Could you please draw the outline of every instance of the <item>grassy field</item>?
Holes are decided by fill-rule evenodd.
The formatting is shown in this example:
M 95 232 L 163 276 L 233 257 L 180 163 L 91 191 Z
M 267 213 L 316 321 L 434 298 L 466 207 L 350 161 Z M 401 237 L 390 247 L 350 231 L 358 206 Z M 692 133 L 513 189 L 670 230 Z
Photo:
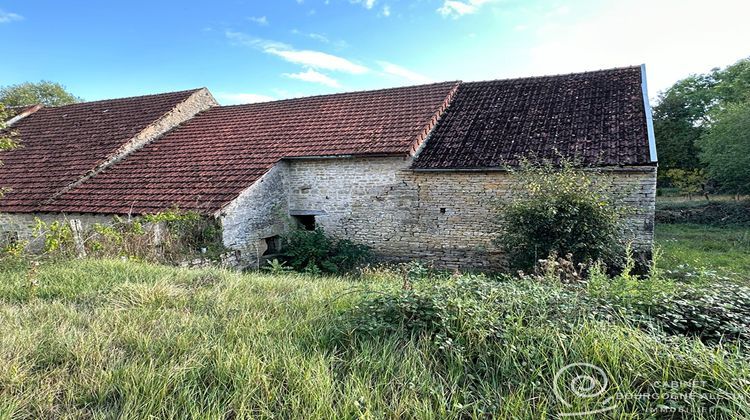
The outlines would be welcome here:
M 714 227 L 682 223 L 656 225 L 662 275 L 639 280 L 625 275 L 613 279 L 593 275 L 585 285 L 571 285 L 548 279 L 420 274 L 405 290 L 401 274 L 387 270 L 369 270 L 359 277 L 321 277 L 300 275 L 240 274 L 216 269 L 190 270 L 116 260 L 80 260 L 32 266 L 27 263 L 0 263 L 0 419 L 72 418 L 215 418 L 544 418 L 589 412 L 575 418 L 750 418 L 750 353 L 743 343 L 706 341 L 706 330 L 750 335 L 750 289 L 743 286 L 750 278 L 750 228 L 734 226 Z
M 670 270 L 684 270 L 686 266 L 699 270 L 713 271 L 721 275 L 740 279 L 745 281 L 750 280 L 750 228 L 744 227 L 715 227 L 691 224 L 657 224 L 655 233 L 657 246 L 661 249 L 661 267 Z
M 732 346 L 708 346 L 695 339 L 645 332 L 625 321 L 590 318 L 584 293 L 559 285 L 519 279 L 492 280 L 469 276 L 419 280 L 411 290 L 401 291 L 402 278 L 389 272 L 372 272 L 359 279 L 231 273 L 219 270 L 184 270 L 131 262 L 90 260 L 58 263 L 30 270 L 25 266 L 3 266 L 0 287 L 0 418 L 421 418 L 538 418 L 605 409 L 609 415 L 632 419 L 646 415 L 680 416 L 687 413 L 698 418 L 750 417 L 750 367 L 744 353 Z M 608 400 L 583 398 L 571 390 L 568 364 L 585 362 L 599 366 L 606 375 Z M 709 395 L 712 399 L 675 400 L 669 395 L 678 391 Z M 621 279 L 618 288 L 635 291 L 629 279 Z

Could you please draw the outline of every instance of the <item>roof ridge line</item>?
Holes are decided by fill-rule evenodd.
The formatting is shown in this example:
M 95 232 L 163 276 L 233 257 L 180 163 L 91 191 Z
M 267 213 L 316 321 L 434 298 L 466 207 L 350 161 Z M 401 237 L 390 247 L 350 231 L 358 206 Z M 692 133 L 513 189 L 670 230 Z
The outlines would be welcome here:
M 633 65 L 629 66 L 613 67 L 603 69 L 584 71 L 552 74 L 535 76 L 517 77 L 511 77 L 495 79 L 490 79 L 471 81 L 463 81 L 462 83 L 468 84 L 477 83 L 489 83 L 493 82 L 516 81 L 534 80 L 552 78 L 576 76 L 577 75 L 590 75 L 600 73 L 610 72 L 620 70 L 641 68 L 641 65 Z
M 379 93 L 388 91 L 392 91 L 404 89 L 419 88 L 442 85 L 453 83 L 461 83 L 461 81 L 446 81 L 423 84 L 402 86 L 364 90 L 355 90 L 342 92 L 295 97 L 291 98 L 277 99 L 269 101 L 251 103 L 227 105 L 221 105 L 217 107 L 222 109 L 229 108 L 252 107 L 286 102 L 306 100 L 339 96 L 352 95 L 370 93 Z
M 90 101 L 85 101 L 62 105 L 50 106 L 45 108 L 62 108 L 67 107 L 101 103 L 106 102 L 115 101 L 132 100 L 165 95 L 178 94 L 184 93 L 191 92 L 195 93 L 204 89 L 208 89 L 205 87 L 198 88 L 174 91 L 155 93 L 140 95 L 113 98 L 101 99 Z

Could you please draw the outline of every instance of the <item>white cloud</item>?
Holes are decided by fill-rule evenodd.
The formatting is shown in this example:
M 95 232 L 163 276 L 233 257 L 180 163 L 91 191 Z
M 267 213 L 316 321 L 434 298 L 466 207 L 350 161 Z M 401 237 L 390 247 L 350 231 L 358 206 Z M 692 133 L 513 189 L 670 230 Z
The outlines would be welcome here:
M 399 77 L 410 82 L 419 83 L 429 83 L 434 81 L 428 77 L 415 72 L 398 65 L 391 63 L 383 61 L 379 61 L 378 63 L 381 67 L 382 71 L 387 74 Z
M 301 65 L 310 68 L 344 72 L 354 74 L 362 74 L 368 72 L 367 68 L 341 57 L 322 52 L 309 50 L 297 50 L 287 49 L 269 48 L 264 51 L 284 59 L 289 62 Z
M 437 9 L 438 13 L 445 17 L 450 17 L 457 18 L 464 15 L 476 13 L 483 5 L 496 2 L 499 0 L 444 0 L 443 5 Z
M 0 23 L 7 23 L 15 21 L 19 21 L 25 19 L 20 15 L 15 13 L 7 12 L 3 11 L 5 10 L 0 9 Z
M 386 5 L 382 8 L 381 15 L 385 17 L 389 17 L 391 14 L 391 10 L 389 5 Z
M 330 41 L 326 36 L 316 33 L 311 33 L 307 34 L 307 36 L 312 39 L 316 40 L 323 43 L 329 43 Z
M 294 73 L 285 73 L 284 76 L 294 79 L 300 80 L 308 82 L 316 83 L 335 88 L 339 88 L 341 86 L 338 81 L 326 75 L 311 69 L 306 69 L 308 70 L 304 72 Z
M 248 35 L 244 33 L 226 30 L 224 35 L 231 41 L 237 44 L 257 48 L 262 50 L 268 48 L 293 48 L 287 44 L 283 43 L 259 38 Z
M 227 31 L 226 36 L 231 40 L 240 44 L 257 48 L 268 54 L 277 56 L 289 62 L 313 69 L 336 71 L 354 74 L 364 74 L 370 70 L 366 67 L 355 63 L 345 58 L 318 51 L 308 50 L 298 50 L 289 45 L 283 43 L 256 38 L 242 33 L 237 32 Z
M 707 72 L 713 67 L 727 65 L 741 58 L 750 56 L 750 27 L 747 23 L 747 17 L 750 13 L 750 3 L 745 0 L 716 0 L 708 7 L 700 0 L 634 0 L 627 2 L 606 3 L 609 7 L 591 11 L 591 15 L 587 17 L 576 16 L 569 21 L 551 23 L 538 29 L 536 47 L 530 50 L 529 70 L 535 73 L 566 72 L 588 70 L 646 63 L 650 94 L 653 98 L 658 91 L 665 89 L 677 80 L 695 72 Z
M 369 9 L 373 8 L 376 2 L 376 0 L 350 0 L 351 3 L 360 4 L 362 4 L 365 8 Z
M 336 49 L 343 49 L 348 47 L 348 43 L 343 40 L 331 40 L 328 36 L 324 34 L 311 32 L 312 33 L 303 32 L 297 29 L 293 29 L 291 32 L 296 35 L 307 37 L 314 40 L 325 44 L 329 44 Z
M 231 93 L 221 92 L 216 95 L 220 102 L 227 105 L 252 103 L 267 102 L 276 100 L 276 98 L 269 96 L 260 94 L 248 93 Z
M 262 16 L 258 17 L 252 16 L 254 17 L 250 17 L 247 19 L 261 26 L 268 26 L 269 24 L 268 18 L 266 16 Z

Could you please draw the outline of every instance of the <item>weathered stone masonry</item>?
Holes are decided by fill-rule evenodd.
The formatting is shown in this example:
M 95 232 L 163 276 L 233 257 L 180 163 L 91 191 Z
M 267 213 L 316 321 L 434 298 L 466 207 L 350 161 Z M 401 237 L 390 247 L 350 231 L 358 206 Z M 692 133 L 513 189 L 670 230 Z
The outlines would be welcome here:
M 223 242 L 226 247 L 240 252 L 241 265 L 250 268 L 257 268 L 261 257 L 267 248 L 265 239 L 281 234 L 288 230 L 290 226 L 287 189 L 285 182 L 288 170 L 286 162 L 280 162 L 254 184 L 243 192 L 217 215 L 221 221 L 223 229 Z
M 64 222 L 74 220 L 79 221 L 84 230 L 90 229 L 94 224 L 110 224 L 113 220 L 112 215 L 74 214 L 73 213 L 65 215 L 56 213 L 31 213 L 27 214 L 15 213 L 0 213 L 0 241 L 5 241 L 10 238 L 9 235 L 20 241 L 29 241 L 31 250 L 40 250 L 43 246 L 43 237 L 36 238 L 33 236 L 37 218 L 49 225 L 57 221 Z
M 225 243 L 232 248 L 241 250 L 248 265 L 257 264 L 257 258 L 265 251 L 263 238 L 283 233 L 290 226 L 288 212 L 317 213 L 316 223 L 330 233 L 370 246 L 379 257 L 388 260 L 421 259 L 445 268 L 493 268 L 501 263 L 502 255 L 493 242 L 497 228 L 495 222 L 498 201 L 509 199 L 512 179 L 508 173 L 500 171 L 442 172 L 417 172 L 409 169 L 410 158 L 365 158 L 297 159 L 280 163 L 257 184 L 244 192 L 239 199 L 225 209 L 223 217 Z M 656 171 L 652 166 L 611 170 L 613 189 L 628 192 L 625 201 L 635 211 L 628 217 L 629 237 L 635 249 L 648 250 L 652 242 Z

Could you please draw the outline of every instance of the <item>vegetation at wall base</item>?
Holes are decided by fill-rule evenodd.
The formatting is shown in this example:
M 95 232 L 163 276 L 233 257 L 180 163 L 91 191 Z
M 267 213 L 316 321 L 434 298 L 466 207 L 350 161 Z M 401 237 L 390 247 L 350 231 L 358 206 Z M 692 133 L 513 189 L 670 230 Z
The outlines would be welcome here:
M 347 239 L 336 238 L 327 234 L 322 228 L 318 227 L 314 230 L 294 229 L 282 237 L 282 255 L 285 262 L 293 269 L 299 272 L 305 272 L 309 274 L 342 274 L 350 271 L 357 267 L 366 263 L 372 259 L 371 251 L 367 246 L 355 243 Z
M 222 255 L 227 251 L 222 242 L 222 230 L 218 219 L 201 215 L 195 212 L 173 209 L 167 211 L 139 216 L 113 216 L 111 223 L 97 223 L 85 228 L 80 225 L 77 232 L 74 228 L 76 220 L 57 220 L 47 223 L 37 217 L 31 240 L 0 243 L 0 258 L 5 254 L 20 256 L 26 254 L 40 260 L 55 260 L 85 256 L 103 258 L 119 258 L 168 264 L 179 264 L 189 259 L 197 257 L 208 260 L 220 261 Z

